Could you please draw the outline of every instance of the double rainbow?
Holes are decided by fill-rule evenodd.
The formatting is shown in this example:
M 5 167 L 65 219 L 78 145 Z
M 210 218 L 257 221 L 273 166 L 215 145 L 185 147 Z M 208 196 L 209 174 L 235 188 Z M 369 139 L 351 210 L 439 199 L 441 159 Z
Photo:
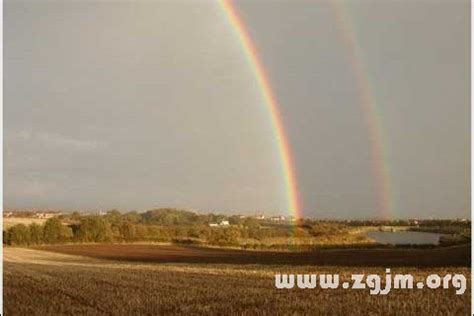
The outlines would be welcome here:
M 360 103 L 367 127 L 371 145 L 371 157 L 374 177 L 377 193 L 377 210 L 385 218 L 389 218 L 391 214 L 391 201 L 389 179 L 389 170 L 386 163 L 382 138 L 380 116 L 377 111 L 375 98 L 371 92 L 369 81 L 359 55 L 358 48 L 355 41 L 351 26 L 342 6 L 335 1 L 330 1 L 334 13 L 335 19 L 342 41 L 348 52 L 348 56 L 355 78 Z M 270 116 L 275 137 L 277 141 L 280 154 L 280 163 L 287 194 L 287 206 L 290 213 L 297 219 L 302 217 L 301 202 L 299 196 L 298 186 L 292 151 L 285 131 L 276 96 L 273 91 L 255 45 L 243 21 L 231 0 L 219 0 L 220 5 L 227 17 L 241 45 L 248 62 L 253 72 L 267 107 Z

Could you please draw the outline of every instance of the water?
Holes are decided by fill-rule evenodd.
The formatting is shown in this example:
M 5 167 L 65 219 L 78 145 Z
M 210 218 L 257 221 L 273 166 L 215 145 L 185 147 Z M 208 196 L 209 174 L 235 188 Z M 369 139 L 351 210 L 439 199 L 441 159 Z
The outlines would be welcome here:
M 395 232 L 385 232 L 373 231 L 366 234 L 371 238 L 373 238 L 376 242 L 384 244 L 401 245 L 413 244 L 420 245 L 424 244 L 439 245 L 439 239 L 442 235 L 442 234 L 422 232 L 401 231 Z

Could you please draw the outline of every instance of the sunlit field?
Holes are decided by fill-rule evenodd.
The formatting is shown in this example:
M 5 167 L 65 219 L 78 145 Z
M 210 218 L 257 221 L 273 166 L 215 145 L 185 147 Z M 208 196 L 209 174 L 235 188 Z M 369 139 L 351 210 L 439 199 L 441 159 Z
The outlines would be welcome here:
M 378 273 L 384 281 L 386 268 L 392 268 L 391 273 L 410 273 L 421 280 L 429 274 L 463 274 L 470 279 L 470 223 L 458 221 L 425 221 L 417 226 L 407 226 L 408 222 L 328 222 L 305 219 L 291 225 L 286 222 L 278 223 L 234 216 L 228 217 L 229 225 L 215 227 L 207 225 L 220 215 L 200 215 L 180 210 L 164 209 L 138 213 L 109 212 L 102 216 L 71 214 L 49 219 L 43 224 L 17 224 L 4 230 L 4 301 L 6 315 L 89 314 L 131 315 L 138 314 L 312 314 L 371 314 L 454 315 L 465 314 L 469 309 L 469 291 L 457 296 L 452 289 L 393 290 L 387 295 L 370 295 L 369 290 L 321 289 L 275 289 L 275 273 L 340 274 L 340 282 L 349 281 L 351 274 Z M 392 245 L 378 243 L 368 237 L 368 231 L 422 231 L 438 233 L 444 240 L 440 245 Z
M 34 223 L 39 225 L 43 224 L 47 220 L 45 219 L 38 218 L 24 217 L 12 217 L 10 218 L 4 218 L 3 221 L 3 227 L 5 230 L 15 225 L 21 224 L 28 225 Z
M 460 315 L 470 313 L 470 283 L 464 295 L 455 295 L 454 289 L 393 290 L 386 296 L 370 295 L 368 290 L 318 289 L 305 289 L 277 290 L 274 285 L 274 274 L 279 273 L 340 273 L 342 281 L 349 280 L 351 273 L 378 273 L 383 276 L 386 268 L 362 266 L 331 266 L 303 264 L 280 264 L 277 259 L 258 264 L 251 261 L 206 260 L 206 256 L 211 259 L 211 252 L 177 249 L 173 246 L 160 246 L 156 249 L 130 245 L 125 247 L 75 245 L 70 247 L 60 246 L 56 249 L 51 245 L 47 251 L 32 249 L 5 247 L 4 252 L 4 310 L 6 315 L 85 314 L 119 315 L 142 314 L 245 314 L 249 313 L 270 314 L 322 314 L 353 315 L 357 314 L 404 315 Z M 392 267 L 392 273 L 413 273 L 416 280 L 430 274 L 463 273 L 469 281 L 470 273 L 467 267 L 454 266 L 432 268 Z M 97 259 L 104 256 L 115 257 L 115 260 Z M 159 253 L 164 254 L 160 263 L 156 261 Z M 65 254 L 51 251 L 76 253 L 80 255 Z M 237 256 L 232 253 L 222 253 L 228 257 Z

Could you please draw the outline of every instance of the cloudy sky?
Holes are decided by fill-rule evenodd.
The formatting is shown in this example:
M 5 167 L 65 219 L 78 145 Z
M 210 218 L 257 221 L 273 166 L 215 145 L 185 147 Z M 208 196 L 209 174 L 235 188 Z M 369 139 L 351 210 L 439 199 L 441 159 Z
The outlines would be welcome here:
M 6 1 L 4 5 L 4 102 L 5 127 L 4 190 L 6 207 L 41 207 L 75 209 L 144 209 L 167 206 L 252 214 L 258 211 L 284 214 L 287 206 L 277 147 L 267 109 L 240 44 L 221 7 L 214 1 L 124 2 Z M 358 56 L 381 118 L 381 136 L 389 170 L 394 217 L 468 217 L 470 201 L 470 82 L 470 13 L 468 0 L 381 1 L 367 0 L 342 2 L 358 52 Z M 236 6 L 257 47 L 280 105 L 284 123 L 293 151 L 304 214 L 324 218 L 357 218 L 378 217 L 377 192 L 370 153 L 371 145 L 358 94 L 356 76 L 332 6 L 326 1 L 237 1 Z

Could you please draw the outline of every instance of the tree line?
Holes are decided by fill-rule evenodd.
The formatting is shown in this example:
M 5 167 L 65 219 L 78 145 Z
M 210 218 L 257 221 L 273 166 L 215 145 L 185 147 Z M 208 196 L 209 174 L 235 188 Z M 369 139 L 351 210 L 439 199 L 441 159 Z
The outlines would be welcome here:
M 5 245 L 22 246 L 62 243 L 134 242 L 141 241 L 186 243 L 233 246 L 242 246 L 243 240 L 263 241 L 267 238 L 282 237 L 312 238 L 337 240 L 337 237 L 351 236 L 350 232 L 354 224 L 345 222 L 304 219 L 292 223 L 286 222 L 275 222 L 258 220 L 252 217 L 245 217 L 236 215 L 230 216 L 215 214 L 198 214 L 184 210 L 166 208 L 147 211 L 143 213 L 134 212 L 122 213 L 116 210 L 112 210 L 101 216 L 80 214 L 76 212 L 48 219 L 41 225 L 34 223 L 29 225 L 21 224 L 14 225 L 3 232 L 3 241 Z M 467 223 L 434 221 L 429 223 L 424 227 L 420 225 L 419 229 L 440 229 L 439 226 L 445 229 L 450 228 L 457 223 L 458 234 L 467 230 L 463 235 L 470 236 L 470 227 L 466 229 Z M 223 220 L 229 221 L 230 226 L 210 227 L 209 223 L 218 223 Z
M 23 246 L 62 243 L 134 242 L 139 241 L 197 243 L 204 243 L 212 245 L 239 245 L 239 240 L 246 239 L 262 240 L 271 237 L 288 237 L 292 236 L 305 237 L 328 235 L 344 232 L 345 226 L 340 224 L 324 223 L 318 223 L 310 221 L 303 221 L 297 224 L 263 222 L 251 217 L 229 216 L 214 214 L 197 214 L 189 211 L 173 209 L 158 209 L 140 213 L 134 212 L 122 213 L 116 210 L 112 210 L 101 216 L 95 215 L 84 215 L 77 213 L 68 214 L 48 219 L 43 225 L 33 223 L 29 225 L 17 224 L 4 231 L 4 244 L 15 246 Z M 226 227 L 209 227 L 209 223 L 218 223 L 223 220 L 229 221 L 230 225 Z
M 239 238 L 261 238 L 272 235 L 286 235 L 285 232 L 272 230 L 260 231 L 260 224 L 253 218 L 242 219 L 237 216 L 226 217 L 222 215 L 209 214 L 201 215 L 188 211 L 172 209 L 157 209 L 143 213 L 131 212 L 123 214 L 115 210 L 109 211 L 104 216 L 84 215 L 74 213 L 48 219 L 45 223 L 41 225 L 34 223 L 28 225 L 22 224 L 14 225 L 3 232 L 3 240 L 4 244 L 15 246 L 24 246 L 61 243 L 108 242 L 163 241 L 194 242 L 202 242 L 219 245 L 236 245 Z M 232 224 L 225 228 L 221 227 L 211 228 L 208 224 L 212 222 L 219 222 L 225 219 Z

